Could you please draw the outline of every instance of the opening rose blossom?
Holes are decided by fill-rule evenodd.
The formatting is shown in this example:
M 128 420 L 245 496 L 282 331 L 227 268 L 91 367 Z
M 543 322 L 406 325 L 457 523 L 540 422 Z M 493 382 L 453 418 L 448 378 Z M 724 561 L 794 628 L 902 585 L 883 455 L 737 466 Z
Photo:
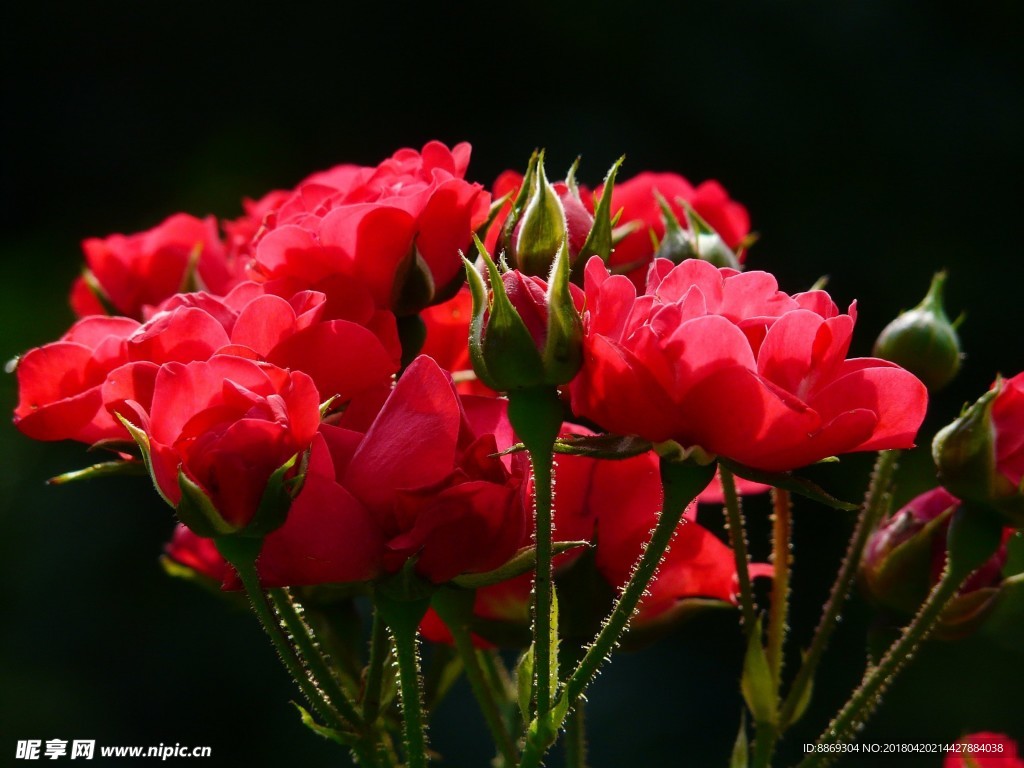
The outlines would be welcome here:
M 825 292 L 817 291 L 790 296 L 778 290 L 776 279 L 766 272 L 737 272 L 691 258 L 677 265 L 659 258 L 651 266 L 644 293 L 638 295 L 633 283 L 624 276 L 612 275 L 599 258 L 588 261 L 585 275 L 584 364 L 570 388 L 573 409 L 609 431 L 656 441 L 674 440 L 765 470 L 790 470 L 842 452 L 911 447 L 926 410 L 927 391 L 916 377 L 896 365 L 873 358 L 846 359 L 855 321 L 855 307 L 843 315 Z

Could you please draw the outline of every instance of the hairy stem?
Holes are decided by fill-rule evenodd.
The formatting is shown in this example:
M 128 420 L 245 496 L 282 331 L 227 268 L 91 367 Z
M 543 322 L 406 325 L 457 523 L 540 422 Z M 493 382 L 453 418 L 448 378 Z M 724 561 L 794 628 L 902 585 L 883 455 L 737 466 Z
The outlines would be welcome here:
M 750 575 L 745 526 L 740 499 L 737 493 L 733 474 L 726 468 L 720 465 L 719 472 L 725 503 L 725 507 L 731 546 L 734 553 L 739 589 L 741 613 L 744 634 L 748 639 L 756 624 L 757 609 L 754 599 Z
M 869 487 L 843 561 L 802 664 L 782 705 L 779 721 L 784 729 L 790 725 L 808 687 L 813 681 L 816 670 L 840 616 L 851 587 L 856 577 L 867 540 L 877 524 L 886 507 L 886 500 L 900 453 L 894 449 L 879 452 Z

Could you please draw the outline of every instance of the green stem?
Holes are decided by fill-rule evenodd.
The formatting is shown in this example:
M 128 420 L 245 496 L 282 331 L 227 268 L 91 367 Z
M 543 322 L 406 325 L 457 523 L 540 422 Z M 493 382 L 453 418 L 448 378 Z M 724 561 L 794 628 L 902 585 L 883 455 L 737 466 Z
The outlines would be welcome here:
M 290 633 L 300 656 L 305 662 L 309 675 L 330 704 L 351 724 L 358 730 L 362 730 L 364 722 L 348 695 L 342 688 L 323 655 L 311 629 L 301 614 L 301 608 L 296 603 L 287 589 L 274 589 L 268 591 L 271 602 Z
M 969 576 L 947 568 L 911 623 L 905 627 L 900 637 L 887 652 L 878 665 L 869 668 L 859 687 L 817 740 L 818 745 L 839 743 L 852 737 L 877 704 L 881 696 L 892 681 L 910 659 L 921 642 L 926 639 L 937 623 L 943 610 Z M 813 752 L 799 764 L 798 768 L 808 768 L 827 765 L 836 759 L 839 753 Z
M 744 634 L 748 639 L 756 624 L 757 609 L 754 599 L 750 575 L 745 526 L 740 499 L 737 493 L 733 475 L 726 467 L 719 465 L 719 472 L 724 498 L 730 541 L 734 555 L 739 586 L 741 614 Z
M 303 664 L 302 655 L 282 627 L 274 606 L 267 592 L 261 587 L 255 564 L 256 557 L 262 545 L 262 539 L 239 539 L 229 540 L 223 538 L 216 540 L 218 550 L 235 569 L 250 600 L 253 610 L 287 670 L 307 700 L 324 722 L 331 728 L 342 730 L 346 727 L 345 721 L 331 705 L 321 689 L 311 678 Z M 368 749 L 363 739 L 349 745 L 357 763 L 368 768 L 373 768 L 377 765 L 372 749 Z
M 533 473 L 536 564 L 533 593 L 533 642 L 535 665 L 534 688 L 536 716 L 539 723 L 546 724 L 553 694 L 558 685 L 552 674 L 552 649 L 557 647 L 557 627 L 553 627 L 551 621 L 553 584 L 552 563 L 552 481 L 553 447 L 561 427 L 563 415 L 562 406 L 556 388 L 541 387 L 510 392 L 508 413 L 511 424 L 529 452 Z
M 367 723 L 371 723 L 377 720 L 382 696 L 384 665 L 388 650 L 388 639 L 379 611 L 375 605 L 373 611 L 369 658 L 366 678 L 362 702 L 362 714 Z
M 587 768 L 587 744 L 585 728 L 585 717 L 584 702 L 580 701 L 567 718 L 565 746 L 566 754 L 566 768 Z
M 789 726 L 795 718 L 797 708 L 805 697 L 807 689 L 813 681 L 816 670 L 830 638 L 837 625 L 847 597 L 858 572 L 864 549 L 868 539 L 886 508 L 886 500 L 900 453 L 894 449 L 879 452 L 869 487 L 843 561 L 804 659 L 781 708 L 779 721 L 783 730 Z
M 450 631 L 472 689 L 499 754 L 503 768 L 511 768 L 518 761 L 518 751 L 501 715 L 494 689 L 489 685 L 470 631 L 475 597 L 475 591 L 462 589 L 443 588 L 435 592 L 432 599 L 432 606 Z
M 792 520 L 791 515 L 791 501 L 789 492 L 781 489 L 773 489 L 773 576 L 766 655 L 776 688 L 779 687 L 784 663 L 783 652 L 787 629 L 788 611 L 790 592 Z
M 642 553 L 609 616 L 568 680 L 564 694 L 572 706 L 593 679 L 601 665 L 615 647 L 654 577 L 687 506 L 707 484 L 714 467 L 697 467 L 675 463 L 663 458 L 660 465 L 663 494 L 663 507 L 650 540 Z
M 595 677 L 600 667 L 617 645 L 657 570 L 687 506 L 707 485 L 713 475 L 714 466 L 703 467 L 662 458 L 660 462 L 661 479 L 663 492 L 663 507 L 650 540 L 644 549 L 611 612 L 566 683 L 555 705 L 555 709 L 572 707 Z M 526 740 L 519 768 L 536 768 L 553 741 L 552 737 L 537 730 L 537 735 Z
M 770 765 L 778 735 L 778 729 L 776 725 L 769 723 L 757 723 L 755 727 L 755 738 L 753 746 L 752 765 L 756 768 L 766 768 Z
M 421 696 L 420 669 L 417 634 L 419 624 L 429 604 L 429 600 L 405 600 L 395 599 L 378 594 L 376 602 L 382 617 L 391 633 L 397 666 L 403 718 L 403 733 L 407 768 L 426 768 L 428 762 L 425 719 Z
M 787 490 L 772 488 L 773 512 L 773 529 L 772 548 L 773 578 L 767 636 L 766 657 L 771 675 L 777 702 L 780 687 L 784 662 L 784 644 L 787 628 L 790 592 L 792 521 L 791 497 Z M 778 725 L 766 723 L 757 723 L 753 764 L 754 768 L 766 768 L 770 765 L 779 733 Z

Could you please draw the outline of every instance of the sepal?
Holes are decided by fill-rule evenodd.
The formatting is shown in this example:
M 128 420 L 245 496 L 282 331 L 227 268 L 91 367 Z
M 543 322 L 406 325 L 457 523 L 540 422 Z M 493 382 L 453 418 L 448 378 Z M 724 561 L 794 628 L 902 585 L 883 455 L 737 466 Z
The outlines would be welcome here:
M 451 583 L 466 589 L 476 589 L 494 585 L 511 579 L 533 570 L 536 562 L 536 547 L 532 545 L 520 549 L 515 555 L 498 568 L 482 573 L 463 574 L 454 578 Z M 577 548 L 590 546 L 589 541 L 556 541 L 551 544 L 553 556 Z
M 584 264 L 589 257 L 595 255 L 600 256 L 603 261 L 607 262 L 615 243 L 614 227 L 620 213 L 613 217 L 611 210 L 611 202 L 616 176 L 626 157 L 622 156 L 613 165 L 606 176 L 601 196 L 595 205 L 594 220 L 591 230 L 575 259 L 576 263 Z
M 544 152 L 540 151 L 531 180 L 530 192 L 518 227 L 513 236 L 514 267 L 527 275 L 545 276 L 549 273 L 559 251 L 567 237 L 567 227 L 566 214 L 557 192 L 547 179 L 544 167 Z

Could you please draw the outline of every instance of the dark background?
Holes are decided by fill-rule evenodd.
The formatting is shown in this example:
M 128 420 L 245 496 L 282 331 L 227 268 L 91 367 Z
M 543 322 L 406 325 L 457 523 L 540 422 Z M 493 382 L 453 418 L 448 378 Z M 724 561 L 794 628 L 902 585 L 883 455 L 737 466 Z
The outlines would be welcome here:
M 667 9 L 596 1 L 575 7 L 536 2 L 440 10 L 387 3 L 277 6 L 199 3 L 16 4 L 2 24 L 2 203 L 0 207 L 0 355 L 4 359 L 60 336 L 72 320 L 65 294 L 79 267 L 81 238 L 150 228 L 175 210 L 235 217 L 241 196 L 256 196 L 338 162 L 376 163 L 398 148 L 436 139 L 474 143 L 470 177 L 488 185 L 504 167 L 523 167 L 532 148 L 545 145 L 553 173 L 583 154 L 581 179 L 595 184 L 618 154 L 627 154 L 624 177 L 646 169 L 679 171 L 695 182 L 715 177 L 748 206 L 760 238 L 747 263 L 773 271 L 787 291 L 803 290 L 824 273 L 839 304 L 860 300 L 856 354 L 868 354 L 873 337 L 896 312 L 919 301 L 934 270 L 949 267 L 948 306 L 969 315 L 961 333 L 967 357 L 960 379 L 935 399 L 920 444 L 988 386 L 997 370 L 1011 376 L 1024 368 L 1019 295 L 1023 274 L 1019 228 L 1024 145 L 1022 13 L 1018 3 L 865 2 L 709 3 Z M 12 763 L 16 739 L 89 738 L 106 745 L 211 744 L 217 765 L 343 765 L 338 749 L 305 732 L 287 701 L 295 696 L 253 618 L 162 574 L 156 561 L 173 520 L 142 479 L 46 489 L 43 479 L 88 462 L 79 445 L 38 445 L 4 426 L 0 447 L 0 764 Z M 619 657 L 592 689 L 589 708 L 595 766 L 725 765 L 741 707 L 736 689 L 741 650 L 733 615 L 697 618 L 647 653 Z M 998 730 L 1024 740 L 1018 695 L 1024 684 L 1023 644 L 1012 638 L 931 645 L 897 683 L 862 738 L 869 741 L 948 741 L 976 730 Z M 849 517 L 807 503 L 797 509 L 793 645 L 806 645 L 851 524 Z M 787 762 L 820 730 L 861 674 L 868 609 L 857 600 L 837 635 L 810 711 L 782 748 Z M 483 766 L 489 757 L 481 724 L 462 686 L 437 714 L 431 737 L 453 766 Z M 846 499 L 859 497 L 871 457 L 854 457 L 817 478 Z M 902 501 L 930 484 L 927 450 L 908 457 L 896 493 Z M 765 511 L 760 501 L 750 504 L 754 556 L 766 558 Z M 2 378 L 0 400 L 9 409 L 17 402 L 13 377 Z M 938 766 L 938 758 L 898 763 Z

